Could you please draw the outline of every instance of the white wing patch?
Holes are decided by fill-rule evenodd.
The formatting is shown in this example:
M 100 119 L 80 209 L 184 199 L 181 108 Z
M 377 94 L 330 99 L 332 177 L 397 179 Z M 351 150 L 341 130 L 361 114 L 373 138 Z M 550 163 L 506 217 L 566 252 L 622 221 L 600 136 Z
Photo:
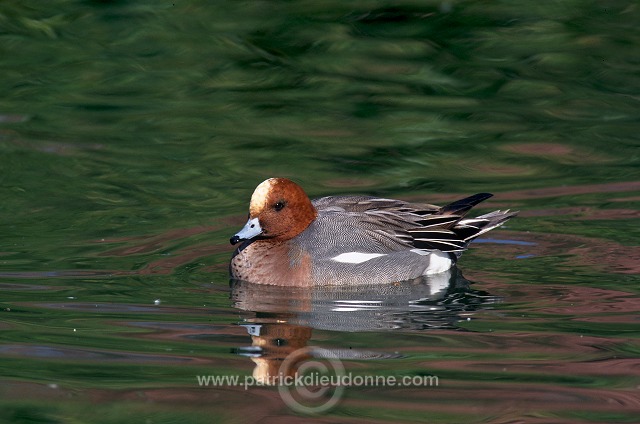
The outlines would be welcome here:
M 373 253 L 351 252 L 346 252 L 332 258 L 330 258 L 334 261 L 342 263 L 359 264 L 381 256 L 385 256 L 387 254 Z

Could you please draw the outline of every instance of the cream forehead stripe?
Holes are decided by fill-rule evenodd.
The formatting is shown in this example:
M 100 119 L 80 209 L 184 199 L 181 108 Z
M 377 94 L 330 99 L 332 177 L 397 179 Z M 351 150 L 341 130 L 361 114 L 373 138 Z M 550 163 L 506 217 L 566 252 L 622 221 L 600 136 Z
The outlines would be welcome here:
M 259 214 L 265 208 L 269 192 L 271 191 L 276 182 L 276 178 L 271 178 L 264 181 L 257 186 L 252 195 L 250 203 L 250 215 L 255 216 Z

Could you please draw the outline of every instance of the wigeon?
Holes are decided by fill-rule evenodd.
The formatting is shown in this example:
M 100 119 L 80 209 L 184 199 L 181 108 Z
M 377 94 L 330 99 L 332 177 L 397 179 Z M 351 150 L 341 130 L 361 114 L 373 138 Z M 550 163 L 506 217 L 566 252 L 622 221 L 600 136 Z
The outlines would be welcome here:
M 498 210 L 473 218 L 464 218 L 465 214 L 475 205 L 493 195 L 488 193 L 479 193 L 442 207 L 368 196 L 331 196 L 310 200 L 301 187 L 292 181 L 284 178 L 270 178 L 258 185 L 251 198 L 248 223 L 230 239 L 231 244 L 242 243 L 234 252 L 230 265 L 231 278 L 255 283 L 296 286 L 387 283 L 404 281 L 449 270 L 474 238 L 501 225 L 518 213 Z

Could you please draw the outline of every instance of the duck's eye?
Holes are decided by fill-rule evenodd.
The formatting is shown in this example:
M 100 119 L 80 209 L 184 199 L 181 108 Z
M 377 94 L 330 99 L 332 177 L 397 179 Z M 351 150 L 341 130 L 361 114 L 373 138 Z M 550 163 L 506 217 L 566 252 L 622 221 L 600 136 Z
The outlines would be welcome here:
M 273 207 L 275 210 L 279 212 L 280 211 L 285 207 L 285 202 L 283 201 L 279 201 L 275 203 Z

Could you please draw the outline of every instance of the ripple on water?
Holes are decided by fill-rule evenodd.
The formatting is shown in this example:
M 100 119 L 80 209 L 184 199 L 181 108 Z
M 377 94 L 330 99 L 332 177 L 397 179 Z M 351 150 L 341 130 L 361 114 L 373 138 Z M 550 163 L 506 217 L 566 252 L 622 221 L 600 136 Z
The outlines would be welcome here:
M 7 344 L 0 346 L 0 355 L 11 357 L 21 357 L 34 359 L 38 358 L 53 359 L 76 360 L 95 362 L 105 361 L 114 362 L 146 363 L 149 362 L 172 364 L 170 363 L 197 363 L 201 362 L 196 358 L 167 355 L 147 354 L 142 354 L 130 352 L 89 349 L 68 348 L 29 344 Z

